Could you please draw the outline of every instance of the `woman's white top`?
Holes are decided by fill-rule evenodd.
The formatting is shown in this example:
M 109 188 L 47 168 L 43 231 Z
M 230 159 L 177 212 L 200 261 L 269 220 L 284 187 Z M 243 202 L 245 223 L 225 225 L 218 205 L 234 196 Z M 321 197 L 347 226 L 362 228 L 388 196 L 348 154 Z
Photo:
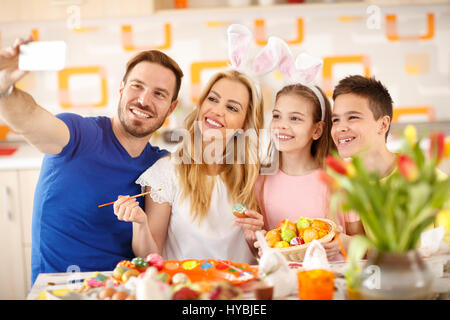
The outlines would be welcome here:
M 220 176 L 206 176 L 215 181 L 208 213 L 200 223 L 198 217 L 195 221 L 191 213 L 190 198 L 181 201 L 182 192 L 174 162 L 169 155 L 160 159 L 143 173 L 135 182 L 143 187 L 151 186 L 151 199 L 158 203 L 167 203 L 171 205 L 171 213 L 165 245 L 163 249 L 163 258 L 168 260 L 203 259 L 223 259 L 251 264 L 255 264 L 256 260 L 251 252 L 245 239 L 243 229 L 234 223 L 236 218 L 232 213 L 233 206 L 226 186 Z M 200 190 L 192 190 L 192 192 L 203 192 Z

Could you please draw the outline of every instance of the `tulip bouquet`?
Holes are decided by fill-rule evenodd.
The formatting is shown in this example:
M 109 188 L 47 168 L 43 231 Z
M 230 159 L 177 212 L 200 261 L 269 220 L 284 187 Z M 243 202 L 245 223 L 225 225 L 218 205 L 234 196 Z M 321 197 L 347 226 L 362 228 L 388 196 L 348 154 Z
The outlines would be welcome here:
M 416 249 L 421 232 L 433 222 L 438 212 L 445 206 L 450 197 L 450 179 L 445 177 L 444 173 L 438 174 L 437 166 L 444 156 L 449 154 L 450 145 L 445 143 L 445 136 L 441 134 L 431 134 L 429 138 L 430 145 L 428 154 L 421 149 L 421 138 L 417 139 L 416 129 L 412 126 L 407 126 L 404 132 L 401 149 L 398 154 L 396 168 L 388 177 L 381 179 L 377 173 L 369 171 L 358 156 L 349 161 L 345 161 L 334 155 L 328 156 L 326 160 L 326 170 L 322 177 L 332 190 L 331 209 L 335 211 L 339 209 L 345 212 L 354 211 L 358 213 L 367 235 L 354 237 L 349 248 L 350 270 L 354 270 L 368 248 L 372 247 L 382 252 L 405 252 Z

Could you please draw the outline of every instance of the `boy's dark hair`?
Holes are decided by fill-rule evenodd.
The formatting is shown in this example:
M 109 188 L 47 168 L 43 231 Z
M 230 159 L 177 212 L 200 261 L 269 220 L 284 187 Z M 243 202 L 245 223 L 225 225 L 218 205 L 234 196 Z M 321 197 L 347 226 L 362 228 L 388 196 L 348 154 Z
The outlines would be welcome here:
M 335 101 L 338 96 L 344 94 L 354 94 L 364 98 L 367 98 L 369 103 L 369 107 L 375 119 L 376 120 L 385 115 L 389 116 L 391 123 L 393 116 L 393 101 L 386 87 L 379 81 L 378 81 L 373 77 L 368 78 L 360 75 L 351 75 L 353 76 L 348 76 L 340 81 L 333 91 L 333 101 Z M 387 138 L 390 128 L 390 126 L 385 136 Z
M 171 101 L 176 101 L 181 85 L 181 81 L 183 76 L 183 72 L 177 63 L 171 58 L 164 53 L 160 51 L 156 50 L 151 50 L 145 51 L 139 53 L 130 60 L 128 61 L 125 74 L 123 78 L 123 82 L 125 83 L 127 79 L 128 75 L 135 66 L 139 63 L 145 61 L 158 64 L 164 67 L 170 69 L 174 73 L 176 80 L 175 88 L 173 96 Z

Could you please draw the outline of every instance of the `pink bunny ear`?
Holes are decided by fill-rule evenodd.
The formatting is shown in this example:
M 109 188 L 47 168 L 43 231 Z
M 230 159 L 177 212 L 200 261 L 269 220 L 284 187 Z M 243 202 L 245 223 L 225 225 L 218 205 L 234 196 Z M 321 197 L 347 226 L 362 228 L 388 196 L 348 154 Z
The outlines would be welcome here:
M 314 80 L 321 67 L 323 63 L 321 59 L 312 56 L 306 53 L 302 53 L 297 56 L 295 63 L 295 66 L 298 72 L 299 81 L 304 84 L 307 84 Z
M 275 69 L 279 62 L 280 57 L 280 53 L 278 48 L 277 41 L 272 37 L 270 37 L 266 46 L 262 50 L 254 59 L 252 65 L 252 71 L 257 75 L 261 75 L 270 72 Z
M 243 66 L 247 56 L 250 46 L 253 37 L 251 32 L 248 28 L 243 25 L 237 24 L 233 24 L 228 27 L 227 31 L 228 39 L 228 55 L 232 65 L 235 69 Z
M 297 72 L 294 60 L 292 56 L 291 49 L 290 51 L 289 47 L 285 41 L 279 38 L 275 38 L 276 40 L 276 45 L 280 54 L 280 58 L 279 62 L 278 69 L 283 75 L 287 80 L 291 81 L 295 76 L 296 72 Z

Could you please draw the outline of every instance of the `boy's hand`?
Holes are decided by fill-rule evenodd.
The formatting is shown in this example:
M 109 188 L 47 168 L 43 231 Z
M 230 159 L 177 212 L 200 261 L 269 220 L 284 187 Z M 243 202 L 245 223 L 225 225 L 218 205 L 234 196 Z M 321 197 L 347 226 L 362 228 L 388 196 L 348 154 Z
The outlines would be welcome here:
M 244 218 L 237 218 L 235 222 L 243 228 L 244 230 L 245 239 L 250 242 L 254 242 L 256 239 L 255 231 L 262 230 L 264 223 L 263 216 L 259 213 L 255 211 L 251 210 L 247 210 L 245 213 L 246 217 Z
M 328 243 L 322 244 L 327 254 L 327 259 L 330 260 L 334 259 L 335 257 L 341 253 L 341 249 L 337 240 L 336 237 L 332 241 Z M 345 250 L 348 250 L 348 246 L 350 241 L 351 241 L 352 237 L 347 235 L 344 233 L 339 233 L 339 238 Z
M 28 43 L 33 41 L 33 37 L 31 35 L 24 39 L 20 38 L 15 40 L 13 46 L 6 48 L 0 50 L 0 94 L 3 94 L 7 92 L 9 88 L 26 75 L 27 71 L 23 71 L 18 69 L 18 59 L 20 51 L 20 46 Z
M 113 205 L 114 209 L 114 213 L 119 220 L 127 222 L 133 222 L 139 224 L 143 224 L 147 223 L 147 216 L 139 205 L 138 201 L 134 198 L 130 198 L 130 196 L 119 196 L 117 201 Z
M 334 240 L 328 243 L 322 244 L 326 252 L 327 256 L 327 258 L 329 261 L 334 259 L 340 252 L 340 248 L 335 238 Z

